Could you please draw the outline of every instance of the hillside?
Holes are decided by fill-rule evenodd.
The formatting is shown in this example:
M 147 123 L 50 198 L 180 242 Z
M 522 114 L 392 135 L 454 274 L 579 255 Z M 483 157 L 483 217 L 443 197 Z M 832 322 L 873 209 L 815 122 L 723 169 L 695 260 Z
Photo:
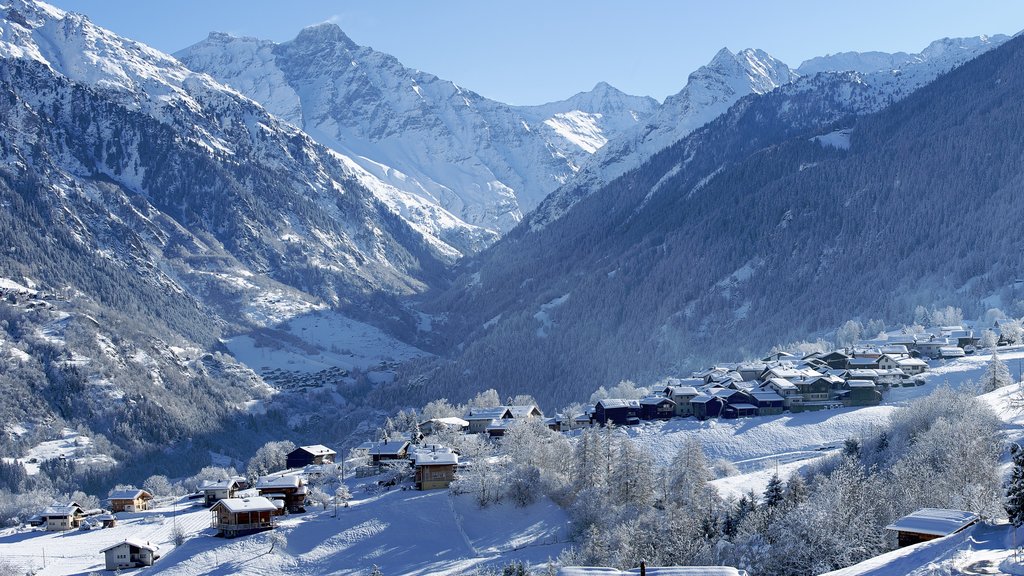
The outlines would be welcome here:
M 463 263 L 461 279 L 452 290 L 434 295 L 428 306 L 438 314 L 458 309 L 445 329 L 457 351 L 450 362 L 433 362 L 408 378 L 432 396 L 462 397 L 481 380 L 532 394 L 556 405 L 627 377 L 645 382 L 717 359 L 741 359 L 751 351 L 829 331 L 850 317 L 910 323 L 914 305 L 957 304 L 973 316 L 985 311 L 982 301 L 1013 303 L 1011 283 L 1022 264 L 1015 224 L 1020 219 L 1021 145 L 1012 135 L 1021 128 L 1021 102 L 1013 95 L 1024 87 L 1022 41 L 1018 37 L 955 70 L 873 115 L 884 89 L 862 81 L 858 73 L 820 74 L 738 102 L 729 112 L 577 204 L 560 219 L 540 230 L 521 226 L 479 258 Z

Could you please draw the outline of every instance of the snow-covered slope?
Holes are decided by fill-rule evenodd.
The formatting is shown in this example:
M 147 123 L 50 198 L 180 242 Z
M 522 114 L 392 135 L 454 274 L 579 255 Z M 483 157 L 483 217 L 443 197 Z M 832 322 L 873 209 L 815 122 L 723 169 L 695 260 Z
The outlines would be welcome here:
M 536 107 L 514 107 L 492 101 L 436 76 L 406 68 L 394 57 L 354 43 L 335 24 L 321 24 L 304 29 L 294 40 L 280 44 L 214 32 L 205 40 L 176 54 L 191 69 L 208 73 L 263 104 L 270 111 L 304 129 L 317 140 L 354 159 L 363 168 L 398 191 L 419 197 L 444 209 L 470 225 L 497 232 L 507 231 L 542 199 L 571 176 L 587 156 L 622 131 L 643 120 L 658 105 L 653 99 L 628 96 L 604 84 L 565 101 Z M 417 214 L 403 214 L 416 222 Z M 477 237 L 486 243 L 494 238 Z

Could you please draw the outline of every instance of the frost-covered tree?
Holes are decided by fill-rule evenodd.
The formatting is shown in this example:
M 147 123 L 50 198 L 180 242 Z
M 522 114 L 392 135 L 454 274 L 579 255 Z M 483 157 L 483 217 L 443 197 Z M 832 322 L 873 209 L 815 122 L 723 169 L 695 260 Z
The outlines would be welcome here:
M 268 442 L 258 449 L 248 463 L 246 469 L 247 474 L 250 479 L 254 479 L 269 473 L 270 472 L 285 469 L 287 462 L 287 454 L 296 448 L 295 443 L 287 441 L 274 441 Z
M 963 313 L 961 309 L 951 306 L 947 306 L 944 308 L 936 309 L 931 312 L 931 322 L 933 326 L 955 326 L 962 325 L 963 321 Z
M 1007 486 L 1004 508 L 1012 525 L 1018 527 L 1024 524 L 1024 449 L 1014 442 L 1011 447 L 1013 466 L 1010 480 Z
M 988 392 L 1007 386 L 1014 382 L 1008 368 L 994 350 L 991 359 L 980 383 L 983 391 Z
M 700 501 L 706 496 L 708 489 L 708 482 L 713 478 L 708 464 L 707 459 L 699 440 L 691 436 L 685 440 L 674 456 L 669 467 L 668 480 L 668 496 L 669 500 L 683 506 L 688 506 Z
M 149 492 L 154 496 L 168 496 L 175 495 L 176 491 L 167 477 L 162 475 L 152 475 L 143 482 L 143 488 Z
M 500 396 L 495 389 L 489 389 L 477 394 L 474 398 L 469 401 L 468 406 L 470 408 L 493 408 L 501 405 L 501 401 Z
M 853 347 L 860 338 L 863 332 L 863 326 L 859 321 L 853 320 L 848 320 L 840 326 L 836 333 L 836 344 L 841 347 Z
M 983 332 L 979 340 L 979 346 L 983 348 L 990 349 L 995 348 L 998 343 L 998 336 L 994 331 L 990 329 L 983 330 Z
M 430 402 L 425 405 L 422 410 L 422 417 L 426 420 L 437 418 L 457 417 L 461 415 L 462 411 L 457 407 L 450 404 L 447 399 L 441 398 Z
M 770 479 L 765 491 L 762 501 L 764 505 L 770 508 L 774 508 L 782 503 L 785 497 L 782 482 L 778 475 L 777 471 Z
M 1024 341 L 1024 324 L 1018 319 L 1005 320 L 999 324 L 999 334 L 1002 339 L 1012 344 L 1018 344 Z

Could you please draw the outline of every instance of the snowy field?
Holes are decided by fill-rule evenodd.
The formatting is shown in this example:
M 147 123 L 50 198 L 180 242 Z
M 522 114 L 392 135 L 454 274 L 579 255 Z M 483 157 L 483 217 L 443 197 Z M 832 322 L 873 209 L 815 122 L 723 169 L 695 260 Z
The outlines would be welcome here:
M 41 463 L 47 460 L 62 458 L 73 461 L 77 467 L 107 469 L 118 463 L 108 455 L 94 453 L 93 439 L 66 428 L 61 432 L 61 438 L 40 443 L 28 450 L 25 456 L 16 460 L 22 464 L 29 475 L 37 474 Z

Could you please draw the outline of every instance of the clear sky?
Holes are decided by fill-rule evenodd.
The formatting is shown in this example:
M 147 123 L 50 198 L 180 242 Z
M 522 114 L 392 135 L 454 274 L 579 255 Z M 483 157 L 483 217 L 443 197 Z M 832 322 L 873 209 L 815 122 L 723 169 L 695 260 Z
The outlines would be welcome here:
M 284 42 L 294 37 L 302 27 L 326 21 L 336 22 L 356 42 L 391 54 L 410 67 L 430 72 L 493 99 L 513 104 L 536 104 L 562 99 L 604 80 L 625 92 L 662 98 L 681 90 L 689 73 L 709 61 L 719 49 L 761 48 L 794 67 L 809 57 L 845 51 L 919 51 L 935 38 L 1015 33 L 1024 28 L 1024 3 L 1016 0 L 778 0 L 613 0 L 201 0 L 48 0 L 56 6 L 88 15 L 95 23 L 170 53 L 202 40 L 211 30 Z

